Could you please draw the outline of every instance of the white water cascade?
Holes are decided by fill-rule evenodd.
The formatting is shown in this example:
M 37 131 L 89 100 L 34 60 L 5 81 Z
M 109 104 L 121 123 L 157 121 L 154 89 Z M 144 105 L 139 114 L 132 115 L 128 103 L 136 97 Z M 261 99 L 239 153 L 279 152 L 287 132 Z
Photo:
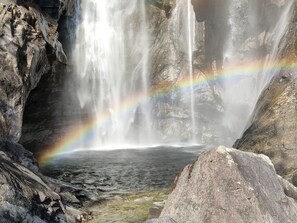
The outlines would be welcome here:
M 191 0 L 187 0 L 187 21 L 188 41 L 188 56 L 189 66 L 190 86 L 190 102 L 191 112 L 192 132 L 192 142 L 195 143 L 196 141 L 196 136 L 195 131 L 197 127 L 196 125 L 195 108 L 195 100 L 194 91 L 193 72 L 193 45 L 195 37 L 195 32 L 193 18 L 194 18 L 193 13 L 193 8 L 191 2 Z
M 170 19 L 168 31 L 171 37 L 174 46 L 177 53 L 181 53 L 182 52 L 185 56 L 185 61 L 183 61 L 185 64 L 184 70 L 180 71 L 180 75 L 184 75 L 189 81 L 190 87 L 186 91 L 180 94 L 184 94 L 182 97 L 186 98 L 186 102 L 176 105 L 179 107 L 189 112 L 190 126 L 191 136 L 188 140 L 187 144 L 195 144 L 199 143 L 197 135 L 197 129 L 199 124 L 197 118 L 198 112 L 195 108 L 196 100 L 195 102 L 194 81 L 193 58 L 193 53 L 196 49 L 196 45 L 195 40 L 197 32 L 195 25 L 195 16 L 191 0 L 177 0 Z M 174 60 L 174 59 L 179 60 L 176 58 L 170 58 Z
M 175 6 L 165 19 L 156 13 L 153 16 L 159 16 L 161 30 L 157 27 L 153 27 L 152 13 L 156 12 L 146 4 L 147 0 L 87 0 L 81 2 L 81 12 L 82 21 L 77 31 L 76 46 L 74 55 L 77 77 L 77 87 L 76 91 L 81 110 L 87 111 L 88 116 L 96 120 L 96 131 L 92 131 L 91 140 L 82 147 L 107 148 L 126 148 L 157 145 L 168 143 L 159 133 L 173 132 L 173 143 L 198 143 L 204 131 L 208 131 L 206 135 L 210 138 L 216 134 L 216 142 L 233 144 L 246 128 L 259 96 L 271 79 L 280 70 L 265 69 L 271 66 L 277 58 L 280 52 L 279 45 L 291 15 L 292 0 L 279 6 L 269 1 L 269 8 L 265 8 L 264 3 L 250 0 L 227 0 L 223 10 L 214 3 L 222 4 L 221 0 L 212 0 L 211 7 L 215 8 L 213 12 L 226 13 L 222 15 L 202 15 L 204 24 L 199 23 L 199 31 L 192 4 L 193 0 L 177 0 Z M 194 58 L 192 53 L 200 49 L 195 36 L 203 36 L 205 47 L 211 47 L 208 60 L 216 60 L 216 73 L 224 73 L 228 68 L 241 67 L 231 78 L 224 78 L 216 83 L 211 81 L 207 82 L 209 78 L 206 71 L 204 85 L 208 90 L 201 90 L 202 84 L 195 88 L 195 78 L 204 72 L 203 68 L 197 72 L 198 67 L 193 67 Z M 187 78 L 189 87 L 179 91 L 174 91 L 171 96 L 161 98 L 164 111 L 156 111 L 161 114 L 153 114 L 156 110 L 154 106 L 159 97 L 151 98 L 152 61 L 160 67 L 160 73 L 167 69 L 161 76 L 158 80 L 170 83 L 175 87 L 180 87 L 178 81 Z M 209 30 L 206 36 L 205 29 L 212 27 L 214 21 L 228 17 L 226 28 L 219 26 L 217 31 Z M 155 46 L 167 48 L 155 51 L 158 55 L 165 51 L 167 56 L 159 61 L 154 60 L 152 50 Z M 221 41 L 211 46 L 207 46 L 206 39 L 212 33 L 223 33 L 222 36 L 211 37 L 212 41 Z M 218 48 L 223 49 L 225 58 L 222 69 L 220 60 L 217 52 L 211 52 Z M 214 61 L 206 61 L 204 67 L 210 68 Z M 256 65 L 253 61 L 258 61 L 253 72 L 244 72 Z M 186 136 L 178 137 L 186 131 L 190 132 Z M 159 118 L 160 125 L 156 124 L 155 117 Z M 216 108 L 215 112 L 208 108 L 212 106 Z M 162 132 L 159 128 L 167 129 Z M 274 15 L 278 19 L 272 19 Z M 204 95 L 198 95 L 203 91 Z M 222 109 L 217 109 L 220 105 Z
M 138 137 L 142 137 L 142 143 L 146 144 L 151 141 L 150 120 L 150 105 L 143 99 L 147 98 L 149 83 L 148 75 L 149 65 L 149 60 L 148 56 L 149 50 L 145 6 L 145 0 L 88 0 L 81 3 L 82 13 L 82 22 L 77 31 L 77 37 L 75 55 L 75 59 L 78 85 L 77 94 L 81 108 L 87 110 L 90 116 L 96 116 L 97 127 L 92 137 L 92 143 L 88 142 L 88 146 L 93 146 L 98 148 L 109 147 L 121 147 L 135 143 Z M 132 126 L 141 125 L 141 135 L 132 132 Z M 133 106 L 139 101 L 140 106 Z
M 229 11 L 230 15 L 229 22 L 231 28 L 229 38 L 225 52 L 226 66 L 233 67 L 239 66 L 237 77 L 242 76 L 236 80 L 224 79 L 224 88 L 222 96 L 225 112 L 223 123 L 232 133 L 231 139 L 231 143 L 241 136 L 244 130 L 250 125 L 249 121 L 254 110 L 259 97 L 264 89 L 269 83 L 273 76 L 280 72 L 280 67 L 274 65 L 278 63 L 277 59 L 282 50 L 280 47 L 280 42 L 286 30 L 292 14 L 292 5 L 293 1 L 284 1 L 281 5 L 271 4 L 264 5 L 264 1 L 254 2 L 246 0 L 235 0 L 230 4 Z M 250 70 L 248 73 L 244 70 Z

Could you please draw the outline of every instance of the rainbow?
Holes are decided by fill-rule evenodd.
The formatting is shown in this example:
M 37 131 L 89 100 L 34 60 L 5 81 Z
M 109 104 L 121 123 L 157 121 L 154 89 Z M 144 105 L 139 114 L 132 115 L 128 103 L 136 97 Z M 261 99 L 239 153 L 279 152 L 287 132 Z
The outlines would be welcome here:
M 193 79 L 188 78 L 184 78 L 173 84 L 172 83 L 159 86 L 153 86 L 151 89 L 149 94 L 136 94 L 127 99 L 113 112 L 108 111 L 91 118 L 78 126 L 74 126 L 70 129 L 68 134 L 60 139 L 59 142 L 42 152 L 38 157 L 39 165 L 46 165 L 53 159 L 60 156 L 61 154 L 73 151 L 77 148 L 80 142 L 88 140 L 92 135 L 96 131 L 109 123 L 112 117 L 128 112 L 145 102 L 163 97 L 173 92 L 180 91 L 187 91 L 192 85 L 196 88 L 201 86 L 207 82 L 208 83 L 222 79 L 227 80 L 229 79 L 262 74 L 263 72 L 268 73 L 273 73 L 280 70 L 291 72 L 292 70 L 297 68 L 296 60 L 288 59 L 284 59 L 273 63 L 263 69 L 264 61 L 256 61 L 229 68 L 228 67 L 219 73 L 207 72 L 202 73 L 201 71 L 194 75 Z

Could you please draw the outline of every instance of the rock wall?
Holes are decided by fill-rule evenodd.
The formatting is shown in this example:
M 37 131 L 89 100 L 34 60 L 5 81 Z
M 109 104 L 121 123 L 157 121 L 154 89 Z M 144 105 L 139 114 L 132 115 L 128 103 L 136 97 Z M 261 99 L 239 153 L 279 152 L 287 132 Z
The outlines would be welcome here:
M 150 34 L 152 38 L 151 51 L 150 53 L 151 63 L 150 71 L 151 75 L 151 84 L 153 89 L 168 88 L 173 90 L 162 96 L 154 100 L 152 113 L 154 130 L 158 131 L 159 141 L 163 142 L 188 141 L 193 138 L 192 132 L 201 143 L 214 143 L 226 137 L 220 134 L 227 131 L 221 131 L 217 124 L 221 120 L 223 112 L 223 108 L 219 97 L 219 93 L 214 84 L 207 81 L 208 76 L 202 72 L 204 65 L 204 23 L 198 23 L 193 16 L 193 22 L 195 26 L 195 40 L 193 44 L 193 55 L 194 59 L 193 68 L 194 74 L 201 77 L 201 84 L 194 89 L 195 106 L 194 110 L 196 111 L 195 118 L 199 124 L 199 128 L 193 129 L 192 125 L 190 101 L 192 96 L 180 89 L 179 82 L 184 79 L 189 79 L 188 42 L 189 40 L 187 28 L 187 5 L 180 1 L 170 10 L 169 16 L 162 7 L 148 7 L 148 19 L 150 26 Z M 213 120 L 208 118 L 211 113 Z
M 59 183 L 54 183 L 39 173 L 38 165 L 33 154 L 14 142 L 19 140 L 22 128 L 23 114 L 24 108 L 30 93 L 39 83 L 40 79 L 49 76 L 50 73 L 58 67 L 64 67 L 67 62 L 67 58 L 64 53 L 61 44 L 58 40 L 58 24 L 56 20 L 48 15 L 42 12 L 39 7 L 43 7 L 40 1 L 38 6 L 36 1 L 18 1 L 0 0 L 0 7 L 0 118 L 0 186 L 0 222 L 35 222 L 39 223 L 48 222 L 76 222 L 81 221 L 83 213 L 69 206 L 62 205 L 62 202 L 69 203 L 65 197 L 61 198 L 58 193 L 64 190 Z M 66 10 L 66 6 L 60 2 L 60 7 L 56 8 L 59 12 L 56 19 L 60 17 L 62 11 Z M 45 106 L 42 100 L 44 95 L 40 94 L 39 106 Z M 71 1 L 65 1 L 64 4 L 68 5 Z M 43 118 L 39 116 L 39 121 Z
M 237 140 L 234 147 L 242 150 L 265 154 L 270 157 L 275 166 L 277 173 L 290 180 L 297 186 L 297 164 L 296 160 L 297 154 L 297 124 L 296 120 L 297 114 L 297 73 L 294 71 L 297 60 L 296 47 L 297 32 L 296 25 L 296 13 L 294 13 L 295 17 L 292 21 L 288 30 L 281 43 L 280 47 L 284 48 L 283 52 L 280 59 L 284 59 L 288 65 L 292 66 L 291 71 L 286 65 L 279 75 L 275 77 L 263 93 L 259 99 L 251 121 L 251 124 L 244 133 L 241 139 Z
M 0 123 L 1 127 L 0 134 L 1 138 L 18 141 L 21 134 L 23 112 L 27 97 L 32 89 L 34 89 L 42 76 L 50 71 L 53 58 L 62 63 L 67 63 L 67 59 L 64 53 L 61 45 L 58 39 L 57 27 L 58 23 L 46 15 L 41 13 L 34 5 L 28 4 L 22 4 L 18 5 L 9 1 L 4 4 L 0 2 L 1 45 L 0 58 L 1 68 L 0 105 Z

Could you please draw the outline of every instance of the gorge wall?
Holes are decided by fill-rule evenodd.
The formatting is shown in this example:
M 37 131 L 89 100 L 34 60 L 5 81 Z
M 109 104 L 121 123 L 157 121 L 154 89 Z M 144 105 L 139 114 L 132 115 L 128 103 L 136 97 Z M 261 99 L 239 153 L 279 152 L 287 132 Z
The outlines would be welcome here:
M 0 158 L 1 162 L 0 167 L 0 221 L 9 223 L 16 222 L 36 222 L 40 223 L 49 222 L 75 222 L 79 221 L 83 213 L 68 205 L 63 204 L 60 194 L 61 190 L 60 184 L 51 182 L 39 172 L 38 164 L 32 153 L 23 148 L 22 146 L 16 143 L 20 138 L 22 129 L 23 115 L 25 105 L 31 91 L 38 85 L 41 78 L 47 75 L 53 70 L 54 64 L 59 64 L 64 67 L 67 62 L 67 58 L 58 39 L 58 25 L 57 20 L 66 9 L 66 2 L 58 2 L 59 6 L 55 8 L 55 20 L 39 8 L 44 6 L 40 0 L 40 6 L 33 1 L 16 1 L 0 0 L 0 22 L 1 26 L 0 35 L 0 62 L 1 78 L 0 95 Z M 50 9 L 47 4 L 47 9 Z
M 67 80 L 73 77 L 73 66 L 70 54 L 74 37 L 64 28 L 73 17 L 74 9 L 74 1 L 44 1 L 18 1 L 0 0 L 0 109 L 0 139 L 12 141 L 4 141 L 0 145 L 1 172 L 0 179 L 5 188 L 1 187 L 0 212 L 9 223 L 17 219 L 40 222 L 44 221 L 61 222 L 68 218 L 75 222 L 74 216 L 83 214 L 62 204 L 59 186 L 53 185 L 40 174 L 32 154 L 24 150 L 22 146 L 11 142 L 19 142 L 36 153 L 51 145 L 68 133 L 68 129 L 73 123 L 86 118 L 88 114 L 76 110 L 77 100 L 71 97 L 73 85 L 67 85 Z M 209 81 L 208 72 L 211 63 L 215 62 L 215 69 L 221 69 L 221 52 L 217 53 L 205 40 L 203 35 L 206 25 L 200 22 L 209 19 L 204 13 L 211 9 L 206 9 L 199 13 L 195 5 L 200 2 L 192 0 L 198 22 L 194 21 L 197 34 L 194 43 L 195 48 L 193 65 L 194 73 L 201 76 L 201 85 L 195 89 L 195 110 L 201 111 L 195 115 L 200 128 L 192 129 L 189 105 L 189 95 L 174 91 L 154 101 L 153 110 L 154 126 L 162 142 L 171 142 L 177 138 L 182 142 L 188 141 L 194 132 L 203 144 L 232 143 L 231 130 L 222 124 L 225 108 L 221 98 L 220 84 Z M 297 185 L 296 143 L 297 123 L 296 124 L 297 84 L 296 74 L 293 69 L 285 69 L 275 76 L 260 97 L 250 123 L 242 138 L 236 142 L 235 147 L 242 150 L 265 154 L 271 158 L 277 172 Z M 151 43 L 151 73 L 150 77 L 153 88 L 161 88 L 165 85 L 171 88 L 178 88 L 177 83 L 188 75 L 189 62 L 186 53 L 182 26 L 176 26 L 175 16 L 179 11 L 174 9 L 178 4 L 174 1 L 151 1 L 147 8 L 149 31 L 154 38 L 150 39 Z M 295 17 L 291 20 L 289 28 L 279 45 L 284 49 L 279 59 L 288 59 L 288 63 L 296 64 L 296 26 L 296 11 L 294 11 Z M 270 43 L 258 43 L 266 24 L 261 24 L 257 34 L 257 40 L 240 41 L 243 47 L 238 55 L 244 56 L 255 50 L 260 57 L 267 54 L 266 48 Z M 285 1 L 269 0 L 261 2 L 259 14 L 263 15 L 258 21 L 271 21 L 270 14 L 262 13 L 266 5 L 281 6 Z M 264 162 L 264 167 L 268 168 L 280 191 L 289 183 L 278 179 L 271 166 Z M 281 193 L 281 197 L 296 206 L 288 194 Z M 241 157 L 242 153 L 232 152 L 236 159 Z M 186 180 L 189 170 L 185 170 L 182 180 Z M 170 213 L 170 206 L 163 212 Z M 70 21 L 71 24 L 75 27 L 75 21 Z M 182 191 L 184 185 L 177 187 Z M 294 200 L 297 193 L 293 190 Z M 257 5 L 260 1 L 251 1 Z M 35 208 L 41 212 L 32 212 Z M 216 177 L 222 172 L 215 172 Z M 32 184 L 37 189 L 32 191 Z M 237 114 L 229 110 L 233 116 Z M 65 89 L 70 92 L 65 95 Z M 216 48 L 223 48 L 221 44 Z M 221 41 L 215 38 L 215 42 Z M 253 156 L 247 155 L 248 159 Z M 251 165 L 252 161 L 246 165 Z
M 296 118 L 297 112 L 296 107 L 297 103 L 296 70 L 285 67 L 271 82 L 264 91 L 259 99 L 255 110 L 250 122 L 251 124 L 244 133 L 241 139 L 237 140 L 234 147 L 242 150 L 265 154 L 271 158 L 278 173 L 297 185 L 296 145 L 297 141 L 296 134 L 297 128 Z M 281 44 L 285 46 L 281 57 L 285 59 L 290 63 L 295 64 L 296 62 L 296 40 L 297 36 L 296 29 L 296 15 L 292 21 Z
M 236 23 L 236 28 L 231 29 L 227 22 L 227 14 L 234 9 L 227 9 L 228 2 L 224 3 L 224 8 L 220 7 L 216 1 L 209 1 L 207 5 L 199 5 L 201 1 L 192 1 L 193 7 L 188 11 L 187 6 L 183 1 L 148 1 L 146 8 L 146 15 L 148 30 L 148 39 L 150 44 L 148 77 L 149 89 L 156 92 L 160 89 L 173 89 L 152 100 L 150 114 L 153 137 L 152 144 L 172 144 L 180 142 L 184 143 L 191 142 L 194 136 L 196 143 L 209 144 L 223 144 L 231 146 L 237 138 L 241 136 L 257 99 L 258 90 L 252 90 L 248 97 L 245 92 L 259 84 L 251 82 L 246 83 L 232 84 L 236 81 L 227 84 L 219 77 L 228 74 L 221 71 L 223 61 L 222 57 L 228 48 L 236 52 L 235 59 L 228 59 L 236 66 L 240 66 L 255 58 L 262 61 L 270 52 L 273 47 L 272 34 L 286 1 L 267 1 L 260 3 L 252 1 L 239 1 L 233 2 L 235 8 L 240 7 L 244 12 L 242 21 L 237 18 L 239 15 L 235 13 L 232 18 Z M 81 109 L 77 94 L 79 86 L 78 80 L 74 81 L 75 74 L 73 60 L 69 59 L 67 67 L 62 67 L 59 63 L 55 63 L 51 72 L 44 77 L 40 85 L 31 95 L 27 104 L 21 143 L 34 152 L 50 146 L 67 134 L 72 125 L 79 125 L 91 116 L 87 108 Z M 192 89 L 193 94 L 184 93 L 189 89 L 189 59 L 188 46 L 189 38 L 187 28 L 188 24 L 187 17 L 188 12 L 193 16 L 191 21 L 193 26 L 193 61 L 192 66 L 194 78 L 197 83 Z M 60 21 L 60 39 L 69 52 L 74 49 L 75 24 L 71 23 L 72 29 L 67 31 L 68 24 L 62 20 L 72 19 L 64 15 Z M 137 114 L 137 109 L 133 124 L 124 137 L 131 138 L 144 131 L 141 120 L 142 113 Z M 134 31 L 140 24 L 137 17 L 129 19 Z M 247 17 L 247 12 L 255 16 L 254 21 Z M 180 87 L 183 81 L 187 83 L 188 87 Z M 234 33 L 232 42 L 228 33 Z M 195 102 L 193 108 L 189 105 L 191 100 Z M 271 14 L 275 15 L 275 19 L 271 19 Z M 233 46 L 227 46 L 231 40 Z M 41 99 L 40 95 L 44 95 L 45 100 Z M 242 30 L 243 26 L 247 26 L 246 30 Z M 197 124 L 193 126 L 193 119 Z M 211 28 L 212 26 L 221 28 Z

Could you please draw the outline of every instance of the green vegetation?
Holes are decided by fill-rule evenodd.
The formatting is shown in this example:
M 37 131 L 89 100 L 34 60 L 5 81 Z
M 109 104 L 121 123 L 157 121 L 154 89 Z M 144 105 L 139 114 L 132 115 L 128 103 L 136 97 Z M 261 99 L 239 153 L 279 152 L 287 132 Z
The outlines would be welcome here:
M 97 205 L 88 208 L 87 211 L 92 215 L 93 219 L 86 222 L 93 223 L 103 223 L 110 222 L 133 223 L 146 221 L 148 217 L 148 209 L 154 206 L 163 207 L 164 203 L 168 196 L 169 191 L 164 189 L 165 190 L 152 191 L 148 191 L 131 194 L 121 195 L 116 195 L 113 199 L 107 200 Z

